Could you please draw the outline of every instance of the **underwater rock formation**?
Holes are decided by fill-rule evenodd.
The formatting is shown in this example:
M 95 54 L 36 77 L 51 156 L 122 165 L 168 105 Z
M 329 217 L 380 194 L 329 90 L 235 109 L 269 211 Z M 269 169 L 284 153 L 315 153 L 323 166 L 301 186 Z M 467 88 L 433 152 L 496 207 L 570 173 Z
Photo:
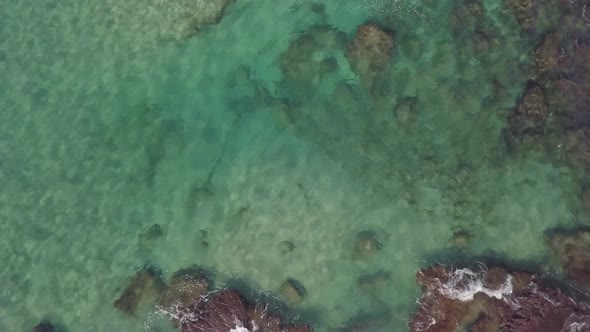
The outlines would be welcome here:
M 56 326 L 49 322 L 45 322 L 45 321 L 40 323 L 33 328 L 33 332 L 58 332 L 61 330 L 56 327 Z
M 159 307 L 167 311 L 174 309 L 184 309 L 191 305 L 194 301 L 208 294 L 212 287 L 213 283 L 208 273 L 204 270 L 194 265 L 191 267 L 179 270 L 173 274 L 163 291 L 158 302 L 158 307 Z
M 513 132 L 518 135 L 527 134 L 540 134 L 544 133 L 547 120 L 550 114 L 549 110 L 547 106 L 546 98 L 540 86 L 533 83 L 531 83 L 518 103 L 515 109 L 512 113 L 509 119 L 509 123 Z
M 218 23 L 223 16 L 227 6 L 233 2 L 232 0 L 178 0 L 173 3 L 160 8 L 160 16 L 162 16 L 162 21 L 168 23 L 162 27 L 162 35 L 177 40 L 188 38 L 207 26 Z
M 516 20 L 523 30 L 531 30 L 534 26 L 536 17 L 536 13 L 535 0 L 504 0 L 503 3 L 504 8 L 510 12 L 514 16 Z
M 359 27 L 355 36 L 348 46 L 346 56 L 350 64 L 352 69 L 361 79 L 370 92 L 377 76 L 387 73 L 391 66 L 392 57 L 394 49 L 394 41 L 392 35 L 373 24 L 367 24 Z
M 568 277 L 579 286 L 590 289 L 590 230 L 578 230 L 573 232 L 557 232 L 547 236 L 546 241 L 549 248 L 555 256 L 567 277 Z
M 411 332 L 450 332 L 464 329 L 475 332 L 494 331 L 517 331 L 521 332 L 562 331 L 572 326 L 585 327 L 590 328 L 590 306 L 584 303 L 580 303 L 557 288 L 549 286 L 535 276 L 525 272 L 509 272 L 501 267 L 481 268 L 473 270 L 469 269 L 458 269 L 445 266 L 435 266 L 418 271 L 416 278 L 423 288 L 423 294 L 419 302 L 419 308 L 410 321 Z
M 280 64 L 284 77 L 282 84 L 285 94 L 294 97 L 303 97 L 315 93 L 318 85 L 324 76 L 337 70 L 338 64 L 334 58 L 324 55 L 344 49 L 346 41 L 346 34 L 331 27 L 319 26 L 315 26 L 310 29 L 291 42 L 288 48 L 280 57 Z
M 371 289 L 383 287 L 391 281 L 391 272 L 382 269 L 378 271 L 373 273 L 360 275 L 357 279 L 357 288 L 364 290 Z
M 391 320 L 391 314 L 386 311 L 381 312 L 373 312 L 369 313 L 363 312 L 359 313 L 349 321 L 341 327 L 338 327 L 332 330 L 334 332 L 366 332 L 381 331 Z
M 159 297 L 164 287 L 164 282 L 159 271 L 150 267 L 144 267 L 134 275 L 131 278 L 127 286 L 120 297 L 113 303 L 114 307 L 123 312 L 131 315 L 151 309 Z
M 288 279 L 284 281 L 279 289 L 279 293 L 285 300 L 288 304 L 293 306 L 297 305 L 302 302 L 306 295 L 306 291 L 303 285 L 298 281 L 292 278 L 288 278 Z
M 367 258 L 373 255 L 382 248 L 382 244 L 378 240 L 376 232 L 367 230 L 368 231 L 362 231 L 356 234 L 353 253 L 353 259 L 362 259 Z

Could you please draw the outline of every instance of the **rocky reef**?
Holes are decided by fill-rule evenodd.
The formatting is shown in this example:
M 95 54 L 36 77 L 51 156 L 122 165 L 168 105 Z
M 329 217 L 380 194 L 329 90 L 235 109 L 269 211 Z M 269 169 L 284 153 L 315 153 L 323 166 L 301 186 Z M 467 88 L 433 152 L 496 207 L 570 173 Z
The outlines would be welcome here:
M 569 331 L 576 327 L 578 331 L 590 330 L 590 306 L 569 295 L 546 281 L 531 273 L 519 271 L 510 271 L 501 266 L 466 268 L 457 268 L 440 265 L 420 270 L 415 277 L 422 286 L 423 294 L 419 301 L 419 308 L 409 323 L 412 332 L 448 332 L 466 330 L 475 332 L 498 331 L 538 332 L 543 331 Z
M 552 232 L 546 236 L 546 243 L 551 252 L 567 278 L 571 279 L 576 285 L 583 288 L 590 289 L 590 230 L 586 229 L 579 229 L 577 230 Z
M 308 326 L 295 324 L 283 314 L 274 313 L 270 304 L 260 300 L 248 299 L 237 290 L 224 288 L 214 289 L 212 271 L 193 265 L 187 268 L 180 269 L 172 275 L 165 284 L 159 271 L 152 267 L 144 267 L 131 277 L 128 284 L 120 296 L 114 303 L 114 307 L 127 314 L 139 317 L 144 316 L 151 312 L 157 312 L 169 318 L 174 326 L 183 332 L 228 332 L 232 331 L 243 332 L 313 332 L 312 328 Z M 297 303 L 301 302 L 305 293 L 303 286 L 293 279 L 288 279 L 279 290 L 291 305 L 294 297 Z M 290 296 L 285 296 L 285 291 Z
M 232 290 L 224 290 L 210 294 L 207 298 L 195 301 L 189 308 L 190 315 L 186 315 L 182 320 L 181 332 L 223 332 L 234 331 L 301 332 L 309 332 L 313 331 L 309 326 L 285 324 L 279 317 L 267 312 L 264 306 L 247 301 L 238 291 Z

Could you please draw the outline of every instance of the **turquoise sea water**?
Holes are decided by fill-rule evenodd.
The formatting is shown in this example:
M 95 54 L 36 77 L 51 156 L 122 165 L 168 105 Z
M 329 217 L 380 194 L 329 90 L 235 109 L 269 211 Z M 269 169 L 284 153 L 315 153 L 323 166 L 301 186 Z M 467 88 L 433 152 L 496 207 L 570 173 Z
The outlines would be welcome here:
M 247 278 L 259 291 L 275 292 L 287 277 L 299 279 L 309 294 L 295 311 L 316 324 L 318 331 L 327 331 L 362 313 L 389 313 L 393 319 L 377 329 L 403 332 L 420 291 L 413 277 L 418 268 L 458 254 L 448 241 L 458 227 L 469 231 L 474 237 L 465 254 L 478 256 L 492 252 L 517 260 L 539 260 L 546 256 L 541 236 L 548 227 L 573 224 L 580 219 L 575 178 L 569 169 L 534 153 L 516 157 L 507 155 L 501 137 L 507 109 L 512 107 L 527 78 L 523 73 L 533 41 L 524 37 L 497 1 L 483 1 L 501 45 L 480 56 L 469 53 L 462 36 L 449 28 L 456 1 L 400 0 L 329 1 L 322 11 L 307 0 L 237 0 L 228 7 L 222 20 L 190 38 L 176 38 L 177 10 L 185 1 L 0 0 L 0 261 L 0 331 L 27 331 L 46 316 L 62 322 L 70 331 L 141 331 L 157 324 L 158 316 L 128 318 L 111 306 L 132 274 L 147 262 L 159 266 L 167 276 L 191 263 L 215 268 L 219 286 L 232 278 Z M 394 78 L 388 93 L 397 98 L 412 96 L 420 101 L 415 121 L 408 122 L 371 108 L 341 50 L 329 49 L 317 56 L 333 56 L 339 65 L 332 74 L 300 89 L 307 91 L 292 114 L 281 113 L 277 104 L 295 90 L 283 81 L 281 58 L 291 42 L 317 25 L 330 25 L 352 39 L 358 25 L 375 21 L 395 31 Z M 352 259 L 356 233 L 367 230 L 375 231 L 384 247 L 368 260 Z M 360 290 L 356 285 L 357 276 L 382 270 L 391 271 L 391 279 L 376 290 Z M 145 247 L 138 245 L 138 233 L 155 222 L 163 227 L 166 235 Z M 504 95 L 488 102 L 493 93 L 492 78 L 504 85 Z M 291 241 L 295 249 L 287 255 L 281 255 L 280 242 Z M 336 88 L 345 81 L 355 93 L 343 94 Z M 207 234 L 208 248 L 202 245 L 204 230 Z

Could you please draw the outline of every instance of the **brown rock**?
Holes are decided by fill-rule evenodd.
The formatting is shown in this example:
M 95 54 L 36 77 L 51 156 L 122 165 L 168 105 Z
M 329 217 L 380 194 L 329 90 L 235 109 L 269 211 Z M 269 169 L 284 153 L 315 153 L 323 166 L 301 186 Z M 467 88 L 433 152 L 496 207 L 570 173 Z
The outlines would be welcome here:
M 350 64 L 352 69 L 361 79 L 370 92 L 371 91 L 375 80 L 379 74 L 386 72 L 390 69 L 394 47 L 393 36 L 375 25 L 371 24 L 367 24 L 359 27 L 354 38 L 348 46 L 346 56 Z
M 477 332 L 506 331 L 531 332 L 536 331 L 561 331 L 570 326 L 572 321 L 590 324 L 590 306 L 584 303 L 579 303 L 573 298 L 565 294 L 558 289 L 548 286 L 530 274 L 523 272 L 510 273 L 502 267 L 481 268 L 473 270 L 469 269 L 458 269 L 442 266 L 437 266 L 419 271 L 416 278 L 423 288 L 423 295 L 419 302 L 419 309 L 410 322 L 410 328 L 412 332 L 422 331 L 427 332 L 452 332 L 460 330 L 468 330 Z
M 131 315 L 149 310 L 156 302 L 164 286 L 164 283 L 160 273 L 151 267 L 144 267 L 134 275 L 120 297 L 113 303 L 114 307 L 123 312 Z
M 248 309 L 248 316 L 250 321 L 252 325 L 257 327 L 256 331 L 265 332 L 270 332 L 281 331 L 281 321 L 280 317 L 274 315 L 267 310 L 267 306 L 261 304 L 257 304 Z
M 188 315 L 183 318 L 181 328 L 181 332 L 227 332 L 238 327 L 245 327 L 248 321 L 246 302 L 242 296 L 237 291 L 231 290 L 225 290 L 211 296 L 206 300 L 199 300 L 191 307 L 191 311 L 195 315 Z

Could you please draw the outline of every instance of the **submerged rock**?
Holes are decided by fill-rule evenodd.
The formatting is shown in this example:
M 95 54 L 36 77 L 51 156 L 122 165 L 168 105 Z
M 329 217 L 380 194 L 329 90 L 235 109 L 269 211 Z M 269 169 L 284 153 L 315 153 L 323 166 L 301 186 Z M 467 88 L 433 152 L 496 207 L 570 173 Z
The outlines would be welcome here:
M 359 27 L 354 38 L 348 46 L 346 56 L 350 64 L 352 69 L 361 79 L 370 92 L 377 76 L 390 70 L 394 47 L 394 41 L 392 35 L 373 24 L 367 24 Z
M 155 244 L 157 240 L 165 235 L 163 228 L 158 224 L 153 224 L 143 229 L 138 236 L 140 250 L 149 249 Z
M 535 23 L 536 15 L 535 0 L 503 0 L 503 4 L 504 8 L 510 12 L 515 18 L 517 22 L 523 30 L 529 30 L 533 28 Z
M 131 315 L 151 309 L 159 297 L 161 292 L 164 287 L 164 282 L 160 273 L 160 272 L 150 267 L 144 267 L 134 275 L 132 277 L 120 297 L 113 303 L 114 307 L 123 312 Z
M 417 109 L 417 105 L 420 100 L 416 97 L 403 97 L 405 98 L 400 98 L 395 106 L 393 111 L 397 120 L 403 124 L 415 121 L 416 117 Z
M 374 273 L 360 275 L 357 279 L 357 287 L 361 289 L 369 289 L 382 287 L 389 283 L 391 279 L 391 271 L 386 271 L 382 269 Z
M 536 332 L 541 331 L 564 331 L 571 326 L 590 326 L 590 306 L 584 303 L 578 302 L 555 287 L 549 286 L 532 274 L 521 272 L 509 272 L 501 267 L 470 269 L 460 269 L 444 266 L 435 266 L 418 271 L 416 278 L 422 286 L 423 294 L 419 302 L 419 308 L 409 323 L 412 332 L 452 332 L 460 330 L 467 330 L 475 332 L 502 331 Z
M 33 327 L 33 332 L 57 332 L 64 331 L 60 329 L 52 323 L 44 321 Z
M 382 244 L 378 240 L 376 232 L 367 230 L 357 233 L 355 240 L 353 255 L 353 259 L 363 259 L 369 257 L 373 255 L 382 248 Z
M 165 310 L 176 309 L 182 309 L 187 307 L 192 304 L 195 300 L 207 295 L 211 289 L 213 283 L 210 274 L 205 270 L 194 265 L 185 269 L 181 269 L 173 274 L 168 284 L 163 291 L 157 305 Z
M 286 240 L 281 242 L 277 245 L 277 246 L 281 255 L 285 255 L 292 252 L 295 248 L 295 246 L 292 241 Z
M 534 83 L 530 83 L 517 105 L 509 117 L 509 121 L 510 127 L 514 133 L 521 135 L 524 134 L 541 134 L 545 132 L 547 121 L 550 115 L 549 109 L 547 105 L 546 98 L 540 86 Z
M 287 278 L 289 279 L 285 280 L 279 289 L 279 292 L 286 302 L 290 305 L 294 306 L 300 304 L 303 300 L 306 295 L 306 291 L 303 285 L 298 281 L 292 278 Z
M 566 276 L 570 278 L 579 286 L 590 289 L 590 230 L 578 230 L 570 233 L 562 232 L 558 232 L 547 236 L 546 241 L 549 248 L 556 257 Z
M 315 26 L 301 35 L 290 43 L 288 48 L 280 57 L 280 65 L 284 76 L 282 81 L 283 91 L 288 95 L 295 97 L 303 97 L 317 92 L 317 86 L 325 76 L 330 74 L 338 70 L 338 63 L 334 57 L 326 55 L 331 53 L 340 52 L 344 49 L 346 38 L 344 33 L 331 27 L 321 26 Z
M 560 50 L 560 41 L 558 35 L 554 33 L 546 35 L 543 40 L 533 52 L 533 59 L 535 66 L 538 75 L 543 75 L 547 74 L 552 73 L 558 70 L 558 66 L 563 50 Z
M 453 232 L 453 233 L 450 239 L 449 240 L 450 244 L 455 247 L 460 249 L 464 249 L 469 246 L 473 237 L 473 236 L 469 231 L 462 229 L 458 229 Z
M 391 320 L 391 314 L 388 312 L 373 312 L 369 313 L 365 312 L 361 312 L 351 319 L 351 320 L 344 324 L 344 326 L 333 329 L 334 332 L 368 332 L 379 331 L 385 327 Z

